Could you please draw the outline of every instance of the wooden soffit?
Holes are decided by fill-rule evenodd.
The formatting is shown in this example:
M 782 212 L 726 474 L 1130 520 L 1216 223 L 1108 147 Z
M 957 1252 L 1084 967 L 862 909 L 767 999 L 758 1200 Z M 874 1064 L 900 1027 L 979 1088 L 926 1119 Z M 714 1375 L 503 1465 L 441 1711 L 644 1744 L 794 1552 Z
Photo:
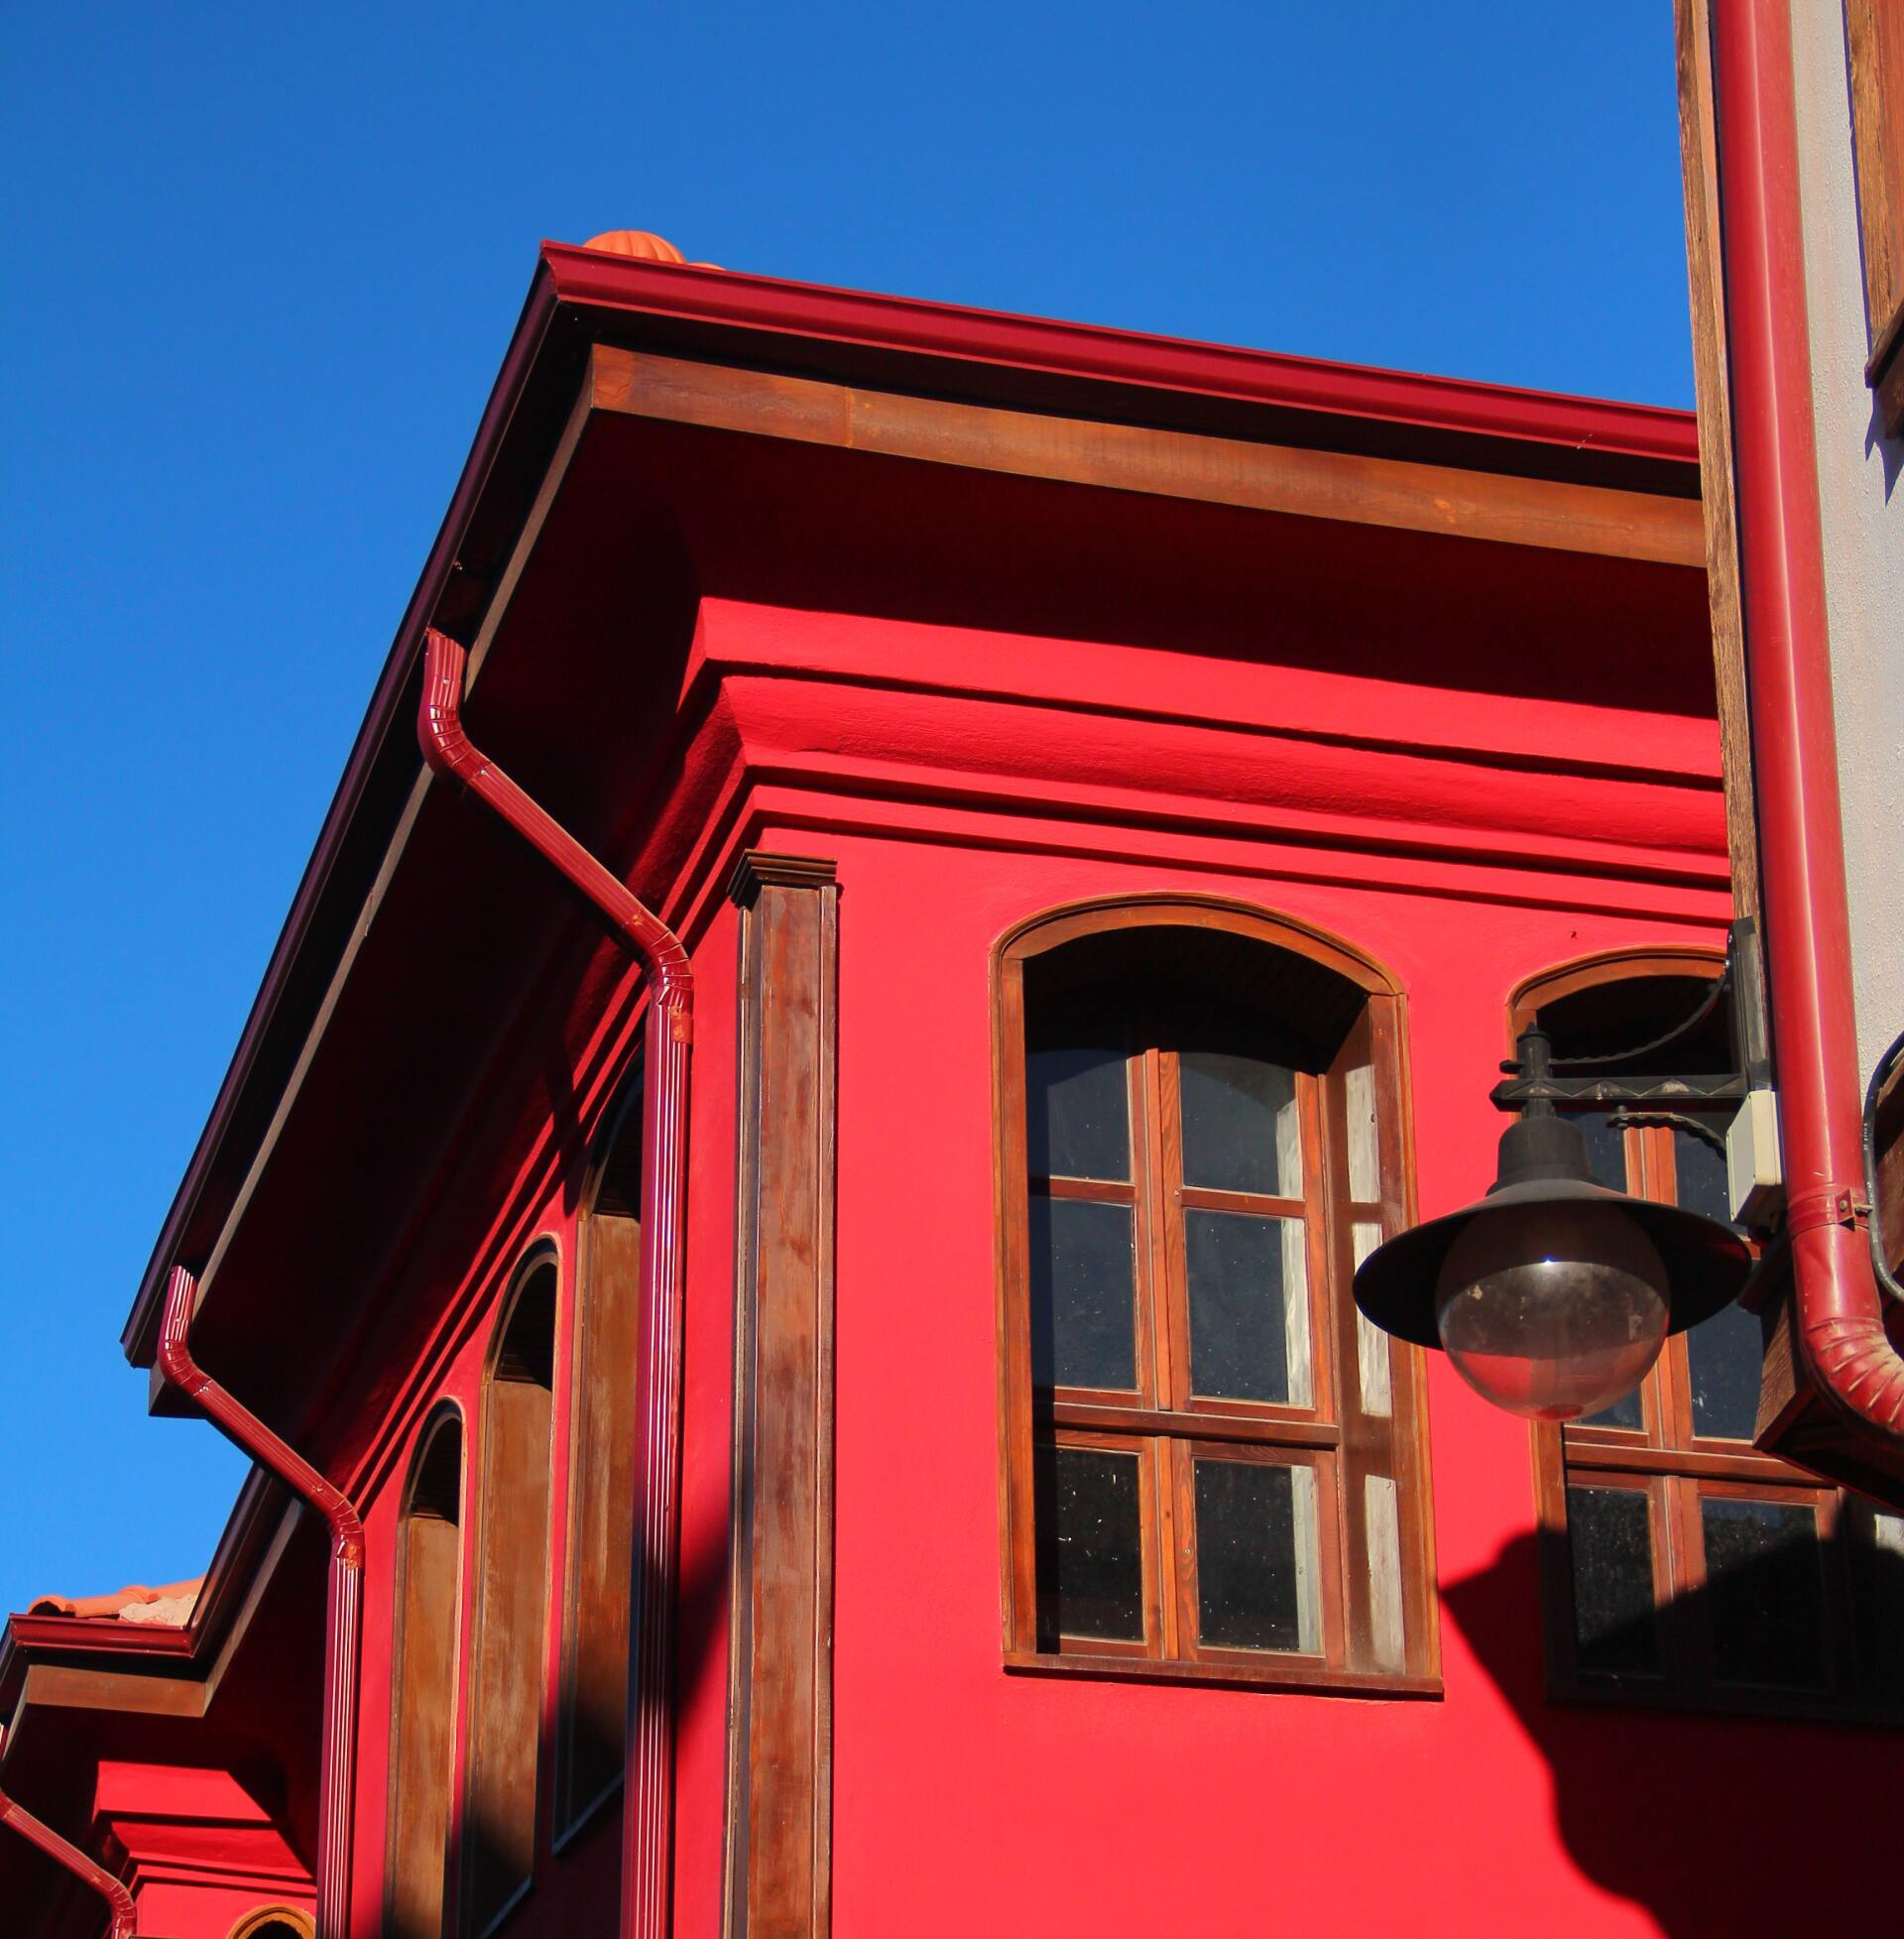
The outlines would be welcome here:
M 594 411 L 983 471 L 1269 512 L 1697 568 L 1705 567 L 1705 539 L 1699 501 L 1624 489 L 945 401 L 597 345 L 592 350 L 576 418 Z

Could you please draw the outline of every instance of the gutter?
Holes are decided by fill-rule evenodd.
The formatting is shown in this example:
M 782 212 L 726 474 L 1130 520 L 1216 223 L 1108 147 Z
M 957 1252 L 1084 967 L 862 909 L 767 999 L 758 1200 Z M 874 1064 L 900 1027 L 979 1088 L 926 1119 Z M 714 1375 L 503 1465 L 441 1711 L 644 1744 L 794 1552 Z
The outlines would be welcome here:
M 125 1884 L 93 1862 L 86 1855 L 0 1789 L 0 1824 L 7 1825 L 103 1898 L 110 1909 L 109 1939 L 133 1939 L 137 1924 L 136 1906 Z M 4 1731 L 0 1729 L 0 1752 L 4 1752 Z
M 463 647 L 432 627 L 427 633 L 418 736 L 429 769 L 462 785 L 538 852 L 607 921 L 650 976 L 644 1056 L 643 1256 L 637 1405 L 641 1505 L 635 1551 L 639 1603 L 633 1635 L 624 1793 L 622 1931 L 625 1939 L 662 1939 L 668 1930 L 673 1760 L 672 1629 L 679 1526 L 681 1317 L 692 976 L 685 950 L 671 930 L 508 776 L 469 742 L 460 718 L 467 656 Z
M 1904 1440 L 1904 1364 L 1887 1335 L 1868 1243 L 1858 1224 L 1869 1219 L 1816 454 L 1805 289 L 1789 0 L 1745 0 L 1713 10 L 1718 159 L 1740 545 L 1739 575 L 1751 723 L 1770 1006 L 1777 1062 L 1798 1340 L 1819 1394 L 1861 1439 Z
M 354 1791 L 353 1764 L 363 1602 L 364 1538 L 360 1515 L 349 1500 L 195 1364 L 187 1341 L 197 1287 L 194 1274 L 177 1266 L 170 1275 L 158 1357 L 159 1370 L 254 1460 L 271 1471 L 327 1519 L 331 1534 L 323 1678 L 323 1718 L 319 1773 L 319 1827 L 315 1889 L 318 1939 L 347 1939 Z

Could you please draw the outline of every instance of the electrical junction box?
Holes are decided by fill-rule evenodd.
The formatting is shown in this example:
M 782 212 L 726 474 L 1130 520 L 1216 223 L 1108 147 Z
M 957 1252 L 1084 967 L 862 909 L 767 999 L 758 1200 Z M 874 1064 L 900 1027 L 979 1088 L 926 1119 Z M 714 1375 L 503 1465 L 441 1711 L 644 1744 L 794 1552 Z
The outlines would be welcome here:
M 1727 1128 L 1726 1141 L 1729 1204 L 1733 1221 L 1760 1229 L 1770 1225 L 1784 1198 L 1776 1091 L 1768 1088 L 1752 1088 Z

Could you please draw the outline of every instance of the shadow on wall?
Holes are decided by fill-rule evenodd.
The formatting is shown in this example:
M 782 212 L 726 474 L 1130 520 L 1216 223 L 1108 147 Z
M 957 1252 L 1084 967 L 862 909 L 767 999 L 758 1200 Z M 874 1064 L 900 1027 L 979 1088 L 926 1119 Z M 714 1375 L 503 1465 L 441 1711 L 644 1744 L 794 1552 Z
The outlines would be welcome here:
M 1898 1930 L 1894 1793 L 1900 1749 L 1897 1732 L 1844 1724 L 1773 1720 L 1549 1699 L 1540 1612 L 1540 1542 L 1563 1538 L 1529 1533 L 1507 1542 L 1491 1565 L 1442 1589 L 1442 1604 L 1549 1765 L 1558 1831 L 1571 1861 L 1597 1885 L 1645 1907 L 1669 1939 L 1864 1935 Z M 1703 1592 L 1680 1598 L 1672 1615 L 1699 1618 Z M 1875 1606 L 1896 1610 L 1904 1580 L 1892 1579 Z M 1885 1557 L 1894 1578 L 1904 1578 L 1904 1559 Z

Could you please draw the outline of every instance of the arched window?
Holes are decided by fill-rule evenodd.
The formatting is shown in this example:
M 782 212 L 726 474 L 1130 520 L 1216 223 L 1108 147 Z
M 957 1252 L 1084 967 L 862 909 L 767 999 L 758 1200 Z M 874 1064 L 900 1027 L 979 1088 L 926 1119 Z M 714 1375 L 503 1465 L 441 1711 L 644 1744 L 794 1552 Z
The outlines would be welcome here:
M 459 1655 L 463 1439 L 461 1416 L 448 1408 L 428 1420 L 418 1442 L 404 1495 L 397 1555 L 397 1630 L 395 1638 L 386 1929 L 394 1939 L 434 1939 L 441 1931 L 452 1765 L 456 1669 Z
M 1410 1218 L 1402 1108 L 1401 1002 L 1384 975 L 1345 946 L 1296 924 L 1226 904 L 1152 901 L 1059 911 L 1009 936 L 999 955 L 998 1092 L 1008 1660 L 1019 1666 L 1432 1691 L 1438 1669 L 1419 1354 L 1362 1323 L 1350 1293 L 1355 1263 Z
M 1904 1522 L 1753 1446 L 1763 1346 L 1758 1316 L 1737 1303 L 1669 1342 L 1641 1386 L 1599 1414 L 1564 1427 L 1534 1426 L 1551 1681 L 1562 1694 L 1696 1706 L 1789 1711 L 1895 1707 L 1904 1695 L 1904 1653 L 1895 1640 L 1904 1604 Z M 1523 988 L 1511 1003 L 1510 1030 L 1543 1027 L 1557 1055 L 1606 1057 L 1663 1036 L 1697 1014 L 1724 966 L 1718 953 L 1681 947 L 1604 956 L 1549 972 Z M 1733 1106 L 1677 1112 L 1678 1121 L 1616 1125 L 1611 1108 L 1578 1114 L 1600 1182 L 1726 1220 L 1730 1215 L 1723 1135 Z M 1722 998 L 1697 1028 L 1660 1051 L 1595 1066 L 1608 1078 L 1672 1071 L 1715 1075 L 1733 1068 L 1727 1002 Z
M 570 1515 L 559 1736 L 557 1838 L 579 1827 L 622 1780 L 625 1757 L 637 1449 L 636 1411 L 641 1280 L 642 1087 L 638 1071 L 611 1114 L 609 1135 L 593 1178 L 580 1258 L 572 1405 Z
M 268 1906 L 255 1909 L 242 1915 L 227 1935 L 227 1939 L 313 1939 L 315 1924 L 310 1914 L 298 1908 L 283 1906 Z
M 459 1830 L 462 1857 L 459 1922 L 466 1939 L 483 1939 L 533 1879 L 536 1840 L 537 1772 L 549 1581 L 553 1355 L 558 1287 L 556 1258 L 542 1250 L 520 1271 L 494 1341 L 485 1380 L 481 1428 L 481 1488 L 464 1812 Z

